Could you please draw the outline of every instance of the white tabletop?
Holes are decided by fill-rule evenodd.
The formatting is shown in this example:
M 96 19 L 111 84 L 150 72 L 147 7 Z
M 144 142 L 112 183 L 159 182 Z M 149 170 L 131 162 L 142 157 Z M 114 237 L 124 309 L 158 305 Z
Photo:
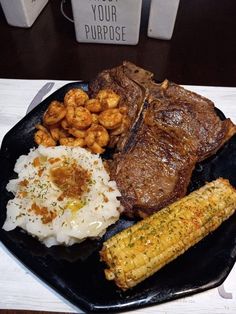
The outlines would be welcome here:
M 73 312 L 82 313 L 53 291 L 21 265 L 21 263 L 13 257 L 0 242 L 0 309 L 15 309 L 66 312 Z M 236 263 L 222 286 L 188 297 L 158 305 L 137 310 L 129 313 L 139 313 L 146 314 L 150 313 L 167 314 L 173 313 L 180 314 L 187 314 L 191 313 L 202 314 L 236 314 Z M 24 116 L 31 101 L 40 88 L 48 81 L 44 80 L 18 80 L 0 79 L 0 144 L 4 135 Z M 213 100 L 218 108 L 222 110 L 227 117 L 230 117 L 236 124 L 236 88 L 192 86 L 186 87 Z M 67 81 L 53 81 L 56 83 L 50 93 L 69 82 Z

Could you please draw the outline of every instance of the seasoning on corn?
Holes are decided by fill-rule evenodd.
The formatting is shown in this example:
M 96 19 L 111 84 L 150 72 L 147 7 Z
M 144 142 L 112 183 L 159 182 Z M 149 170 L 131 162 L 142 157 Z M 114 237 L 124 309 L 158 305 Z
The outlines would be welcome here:
M 183 253 L 189 248 L 198 242 L 211 232 L 215 230 L 221 223 L 232 215 L 236 209 L 236 191 L 230 184 L 228 180 L 221 178 L 209 183 L 185 197 L 167 207 L 107 240 L 104 244 L 100 253 L 101 259 L 108 265 L 108 269 L 105 269 L 105 275 L 108 280 L 114 280 L 117 286 L 124 290 L 133 287 L 156 272 L 162 267 Z

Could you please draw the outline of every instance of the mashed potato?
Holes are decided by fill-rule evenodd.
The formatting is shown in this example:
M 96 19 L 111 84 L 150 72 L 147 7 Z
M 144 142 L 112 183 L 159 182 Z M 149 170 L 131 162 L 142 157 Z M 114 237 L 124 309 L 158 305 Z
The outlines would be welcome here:
M 14 229 L 18 226 L 25 230 L 31 235 L 36 237 L 47 246 L 62 244 L 67 246 L 84 240 L 89 237 L 101 237 L 105 232 L 107 227 L 115 222 L 119 219 L 121 208 L 118 198 L 120 194 L 114 181 L 109 181 L 109 176 L 104 167 L 101 158 L 97 155 L 92 154 L 83 148 L 59 146 L 47 148 L 40 145 L 37 149 L 32 149 L 28 155 L 23 155 L 17 160 L 14 171 L 19 175 L 17 179 L 10 180 L 7 186 L 7 190 L 13 193 L 15 197 L 8 202 L 7 207 L 7 217 L 3 227 L 4 230 L 9 231 Z

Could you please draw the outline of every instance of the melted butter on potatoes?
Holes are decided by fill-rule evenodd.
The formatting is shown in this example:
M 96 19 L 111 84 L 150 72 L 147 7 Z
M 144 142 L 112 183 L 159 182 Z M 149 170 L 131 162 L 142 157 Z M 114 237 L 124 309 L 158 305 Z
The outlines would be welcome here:
M 51 147 L 46 147 L 40 146 L 36 149 L 32 149 L 28 155 L 21 156 L 17 161 L 15 167 L 15 171 L 18 175 L 18 179 L 10 180 L 6 189 L 14 194 L 14 198 L 9 201 L 7 205 L 7 217 L 3 227 L 7 231 L 20 227 L 33 236 L 37 238 L 47 246 L 58 245 L 70 245 L 84 240 L 89 237 L 94 238 L 102 236 L 105 232 L 107 227 L 115 222 L 119 219 L 121 208 L 118 198 L 120 195 L 115 182 L 110 180 L 109 176 L 104 167 L 101 158 L 80 147 L 67 147 L 63 146 Z

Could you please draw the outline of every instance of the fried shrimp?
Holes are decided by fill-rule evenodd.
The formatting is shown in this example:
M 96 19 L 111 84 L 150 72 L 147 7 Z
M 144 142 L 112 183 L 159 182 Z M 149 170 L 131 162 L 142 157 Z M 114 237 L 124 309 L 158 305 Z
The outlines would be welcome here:
M 76 128 L 81 129 L 85 129 L 89 127 L 92 123 L 92 116 L 89 110 L 81 106 L 77 107 L 76 107 L 71 106 L 67 108 L 66 118 L 69 125 Z
M 109 140 L 109 135 L 107 131 L 103 126 L 95 124 L 93 124 L 86 132 L 85 143 L 90 149 L 92 152 L 96 153 L 100 153 L 104 152 L 103 146 L 104 147 L 108 144 Z
M 65 118 L 61 121 L 61 125 L 64 130 L 68 130 L 70 127 L 68 123 L 66 118 Z
M 50 134 L 43 126 L 39 125 L 38 124 L 38 129 L 34 135 L 34 139 L 35 141 L 38 145 L 42 145 L 48 147 L 52 146 L 56 146 L 56 142 L 52 137 Z
M 52 125 L 57 123 L 62 120 L 65 117 L 66 113 L 66 109 L 62 102 L 56 101 L 52 101 L 44 114 L 43 119 L 44 124 L 48 125 Z
M 101 102 L 103 109 L 112 109 L 117 107 L 120 100 L 120 96 L 111 90 L 107 89 L 104 89 L 99 91 L 96 97 Z
M 49 128 L 49 129 L 51 136 L 55 141 L 58 141 L 60 137 L 60 134 L 59 127 L 56 125 L 52 126 Z
M 101 154 L 105 152 L 105 149 L 100 146 L 95 142 L 93 142 L 95 143 L 90 146 L 88 146 L 88 150 L 92 152 L 93 153 L 97 154 Z
M 116 109 L 108 109 L 99 114 L 98 120 L 99 118 L 99 123 L 105 127 L 107 129 L 114 129 L 118 127 L 119 127 L 122 122 L 123 116 L 120 112 L 119 109 L 115 108 Z
M 52 137 L 55 141 L 57 141 L 61 138 L 64 138 L 68 136 L 68 132 L 61 127 L 60 124 L 56 124 L 56 125 L 49 126 L 49 130 Z
M 84 147 L 85 145 L 85 140 L 81 138 L 68 137 L 66 138 L 61 138 L 59 141 L 60 145 L 69 146 L 71 146 L 76 147 L 74 146 Z
M 85 130 L 81 130 L 74 128 L 70 128 L 69 127 L 68 132 L 76 138 L 84 138 L 86 136 L 86 132 Z
M 47 128 L 44 126 L 40 124 L 36 124 L 35 127 L 37 130 L 41 130 L 45 132 L 48 132 Z
M 128 117 L 127 116 L 123 116 L 122 122 L 121 122 L 120 126 L 119 126 L 116 128 L 112 130 L 111 129 L 110 135 L 113 136 L 117 136 L 121 134 L 127 130 L 130 124 L 130 121 Z
M 94 124 L 98 124 L 99 123 L 98 116 L 97 114 L 93 113 L 92 114 L 92 123 Z
M 85 103 L 89 98 L 88 94 L 84 91 L 82 89 L 76 88 L 72 88 L 74 89 L 69 90 L 66 94 L 64 98 L 64 103 L 66 107 L 69 106 L 73 106 L 75 107 L 79 106 L 83 106 Z
M 102 111 L 103 110 L 101 102 L 97 99 L 90 99 L 88 100 L 87 100 L 85 104 L 85 108 L 86 108 L 92 113 L 98 113 Z
M 129 126 L 128 111 L 127 107 L 120 103 L 120 96 L 110 89 L 103 89 L 98 92 L 95 98 L 90 99 L 87 93 L 83 90 L 79 88 L 72 88 L 64 95 L 64 103 L 55 100 L 50 103 L 43 116 L 42 123 L 36 126 L 37 131 L 34 136 L 35 141 L 38 145 L 51 146 L 61 145 L 66 146 L 79 146 L 87 149 L 94 153 L 99 154 L 104 152 L 106 146 L 115 147 L 121 134 L 125 132 Z

